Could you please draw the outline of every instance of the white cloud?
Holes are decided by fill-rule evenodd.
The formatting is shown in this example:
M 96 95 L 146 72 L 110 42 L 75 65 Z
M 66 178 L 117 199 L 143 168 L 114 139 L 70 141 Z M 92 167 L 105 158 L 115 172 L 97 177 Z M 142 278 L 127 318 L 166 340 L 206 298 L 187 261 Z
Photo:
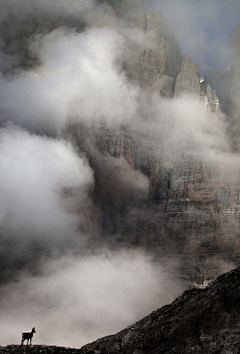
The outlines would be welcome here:
M 167 269 L 153 263 L 149 257 L 137 252 L 126 252 L 107 253 L 79 258 L 67 257 L 43 265 L 42 275 L 35 277 L 29 274 L 24 274 L 18 282 L 9 284 L 1 289 L 2 314 L 0 319 L 1 329 L 0 340 L 1 344 L 14 343 L 20 343 L 22 331 L 30 331 L 32 327 L 36 327 L 36 333 L 33 339 L 33 344 L 50 344 L 79 347 L 101 336 L 113 333 L 135 322 L 159 307 L 171 302 L 183 289 L 176 279 L 170 280 L 169 273 L 171 266 Z
M 33 135 L 13 125 L 0 129 L 0 162 L 1 166 L 0 179 L 0 198 L 1 206 L 0 223 L 2 230 L 2 239 L 19 240 L 17 243 L 27 248 L 34 241 L 44 244 L 62 242 L 77 236 L 80 221 L 77 209 L 81 209 L 93 185 L 93 174 L 87 162 L 76 155 L 71 145 L 61 140 L 55 140 L 45 137 Z

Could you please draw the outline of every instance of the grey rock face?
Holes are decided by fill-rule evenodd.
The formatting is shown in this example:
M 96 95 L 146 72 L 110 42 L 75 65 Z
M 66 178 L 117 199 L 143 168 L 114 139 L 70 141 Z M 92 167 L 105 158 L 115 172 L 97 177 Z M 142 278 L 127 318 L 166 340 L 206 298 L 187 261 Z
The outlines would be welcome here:
M 192 282 L 202 283 L 213 279 L 222 272 L 221 261 L 239 262 L 239 240 L 238 233 L 240 204 L 239 189 L 222 182 L 217 167 L 208 165 L 198 158 L 184 156 L 179 163 L 167 168 L 163 156 L 154 154 L 156 136 L 144 139 L 144 133 L 136 138 L 129 127 L 116 126 L 111 128 L 101 125 L 90 131 L 76 123 L 69 127 L 69 133 L 80 150 L 85 152 L 95 173 L 96 186 L 94 192 L 94 200 L 100 215 L 100 242 L 109 241 L 116 247 L 140 247 L 155 254 L 158 259 L 163 255 L 175 254 L 180 261 L 181 272 Z M 178 97 L 185 93 L 196 97 L 203 102 L 207 110 L 214 111 L 218 109 L 218 99 L 215 92 L 209 85 L 199 82 L 200 68 L 186 55 L 182 57 L 176 41 L 159 15 L 145 9 L 140 1 L 129 1 L 121 0 L 113 5 L 114 11 L 131 26 L 140 28 L 153 45 L 146 45 L 138 55 L 133 57 L 132 66 L 124 68 L 133 83 L 137 83 L 144 92 L 162 94 L 168 97 Z M 107 158 L 124 159 L 130 169 L 139 171 L 150 179 L 149 195 L 144 199 L 139 200 L 128 198 L 126 203 L 121 197 L 114 201 L 102 180 L 107 180 L 108 173 L 102 171 L 97 155 L 98 153 L 100 162 Z M 103 199 L 107 196 L 108 200 Z
M 200 84 L 199 80 L 200 74 L 200 69 L 199 65 L 194 63 L 192 59 L 186 54 L 185 54 L 183 58 L 181 66 L 181 70 L 177 77 L 174 89 L 174 97 L 178 97 L 183 94 L 189 94 L 193 95 L 200 96 Z
M 211 88 L 210 84 L 205 85 L 204 83 L 200 83 L 200 69 L 199 65 L 194 63 L 192 59 L 186 54 L 185 54 L 183 58 L 181 66 L 181 70 L 176 79 L 174 90 L 174 97 L 178 97 L 185 94 L 191 95 L 201 99 L 200 100 L 208 111 L 216 111 L 219 107 L 219 100 L 217 96 L 215 91 Z
M 201 84 L 200 85 L 200 90 L 201 90 L 200 94 L 201 100 L 208 111 L 215 111 L 219 109 L 219 100 L 216 94 L 216 91 L 211 88 L 210 84 L 205 84 L 207 85 Z
M 135 73 L 142 89 L 146 90 L 149 92 L 159 92 L 162 90 L 163 94 L 167 96 L 172 96 L 174 79 L 170 80 L 167 76 L 174 77 L 179 70 L 182 56 L 174 35 L 170 35 L 170 31 L 158 12 L 146 9 L 141 0 L 122 0 L 112 4 L 113 7 L 117 15 L 124 20 L 127 26 L 141 29 L 143 31 L 146 38 L 146 44 L 135 60 Z

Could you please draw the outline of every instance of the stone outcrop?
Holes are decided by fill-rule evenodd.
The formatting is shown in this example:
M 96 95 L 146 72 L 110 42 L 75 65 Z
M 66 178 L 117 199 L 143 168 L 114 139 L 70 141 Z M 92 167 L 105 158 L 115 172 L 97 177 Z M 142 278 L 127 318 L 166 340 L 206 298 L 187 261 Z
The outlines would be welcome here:
M 204 84 L 204 80 L 201 84 L 199 79 L 200 75 L 200 66 L 194 63 L 192 59 L 186 54 L 185 54 L 183 58 L 181 66 L 181 70 L 176 79 L 174 90 L 174 97 L 178 97 L 184 94 L 191 95 L 199 98 L 200 96 L 200 100 L 208 111 L 216 111 L 219 107 L 219 100 L 216 94 L 216 91 L 211 88 L 210 84 Z
M 186 54 L 185 54 L 183 58 L 181 66 L 181 70 L 176 79 L 174 90 L 174 97 L 178 97 L 183 94 L 189 94 L 197 96 L 200 96 L 200 80 L 199 82 L 200 74 L 200 67 L 199 65 L 194 63 L 192 59 Z
M 219 100 L 216 94 L 216 91 L 211 88 L 210 84 L 206 84 L 206 85 L 203 83 L 200 84 L 200 97 L 203 104 L 208 111 L 217 111 L 219 108 Z
M 240 268 L 239 268 L 221 276 L 206 289 L 196 289 L 188 290 L 171 304 L 160 308 L 138 322 L 116 334 L 98 340 L 90 344 L 86 345 L 81 349 L 83 354 L 93 353 L 104 354 L 110 353 L 133 354 L 170 354 L 177 353 L 181 354 L 190 353 L 208 354 L 227 353 L 237 354 L 240 350 L 240 329 L 239 325 L 240 321 Z

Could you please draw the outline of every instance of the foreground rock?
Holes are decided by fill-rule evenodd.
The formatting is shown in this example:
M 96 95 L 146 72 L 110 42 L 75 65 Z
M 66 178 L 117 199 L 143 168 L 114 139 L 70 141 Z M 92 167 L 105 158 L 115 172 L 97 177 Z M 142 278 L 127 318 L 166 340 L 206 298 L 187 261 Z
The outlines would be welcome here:
M 63 354 L 67 353 L 71 354 L 80 353 L 80 349 L 75 349 L 63 347 L 55 346 L 32 345 L 22 345 L 24 346 L 18 345 L 9 345 L 5 347 L 0 347 L 0 354 L 23 354 L 27 353 L 32 354 Z
M 238 354 L 240 351 L 240 267 L 230 272 L 222 275 L 216 280 L 206 289 L 195 289 L 187 290 L 171 304 L 163 307 L 152 313 L 135 324 L 114 335 L 108 336 L 86 345 L 80 349 L 67 348 L 63 347 L 36 345 L 28 346 L 12 345 L 5 347 L 0 347 L 0 354 L 23 354 L 27 353 L 32 354 L 62 354 L 68 353 L 75 354 L 146 354 L 185 354 L 189 353 L 214 354 L 220 353 L 225 354 Z
M 186 291 L 170 305 L 165 306 L 159 309 L 135 324 L 114 335 L 103 338 L 85 346 L 82 349 L 83 353 L 94 353 L 103 354 L 107 353 L 136 354 L 152 354 L 195 353 L 208 354 L 227 353 L 236 354 L 240 352 L 240 267 L 221 276 L 206 289 L 192 289 Z

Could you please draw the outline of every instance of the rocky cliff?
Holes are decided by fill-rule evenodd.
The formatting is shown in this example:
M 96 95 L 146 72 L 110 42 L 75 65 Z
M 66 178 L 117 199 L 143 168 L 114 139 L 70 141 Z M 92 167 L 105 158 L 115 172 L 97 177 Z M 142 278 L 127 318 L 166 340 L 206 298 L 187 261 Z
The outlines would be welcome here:
M 151 92 L 155 91 L 160 93 L 160 91 L 167 96 L 172 96 L 173 92 L 174 78 L 180 69 L 182 55 L 177 43 L 177 39 L 173 34 L 170 27 L 162 18 L 158 12 L 147 9 L 143 4 L 141 0 L 134 0 L 126 1 L 124 0 L 113 3 L 112 5 L 117 15 L 124 20 L 127 26 L 140 29 L 144 32 L 146 44 L 134 61 L 135 75 L 140 84 L 141 88 Z
M 239 237 L 238 233 L 240 202 L 239 198 L 240 192 L 238 188 L 222 181 L 220 173 L 216 165 L 212 166 L 199 157 L 183 156 L 175 166 L 167 167 L 166 162 L 167 157 L 155 153 L 154 141 L 158 140 L 157 135 L 145 144 L 144 131 L 141 138 L 136 137 L 131 127 L 125 126 L 108 127 L 103 124 L 95 128 L 91 134 L 87 129 L 71 121 L 69 128 L 71 137 L 80 150 L 85 152 L 96 174 L 96 185 L 94 193 L 94 200 L 101 216 L 101 242 L 109 242 L 115 247 L 140 247 L 154 254 L 158 259 L 167 254 L 179 259 L 181 271 L 191 281 L 203 282 L 212 280 L 222 272 L 222 262 L 239 262 Z M 169 98 L 178 98 L 184 95 L 196 97 L 208 111 L 217 111 L 219 107 L 219 100 L 209 84 L 200 83 L 200 67 L 187 55 L 182 56 L 175 37 L 171 31 L 171 26 L 164 21 L 159 14 L 145 8 L 141 0 L 122 0 L 111 4 L 117 16 L 121 18 L 127 27 L 141 29 L 147 38 L 145 47 L 135 51 L 130 66 L 124 65 L 124 69 L 132 82 L 139 85 L 142 91 L 147 95 L 153 94 Z M 107 184 L 102 184 L 102 171 L 97 167 L 96 150 L 102 156 L 125 160 L 130 169 L 141 172 L 150 179 L 149 195 L 145 198 L 111 198 L 103 191 Z M 95 157 L 92 153 L 94 145 Z M 149 98 L 149 107 L 152 99 Z
M 184 55 L 181 65 L 181 70 L 176 79 L 174 90 L 174 96 L 177 97 L 184 93 L 193 95 L 200 96 L 200 67 L 199 65 L 194 63 L 192 59 L 186 54 Z
M 192 95 L 196 97 L 200 97 L 201 101 L 208 111 L 216 111 L 219 107 L 219 100 L 216 94 L 216 91 L 211 88 L 210 84 L 204 84 L 204 81 L 200 83 L 200 66 L 194 63 L 192 59 L 186 54 L 185 54 L 182 60 L 180 73 L 177 76 L 176 81 L 174 87 L 174 97 L 178 97 L 184 94 Z
M 198 353 L 205 354 L 230 353 L 235 354 L 239 353 L 240 347 L 240 317 L 239 313 L 240 307 L 240 267 L 220 277 L 215 281 L 206 289 L 193 289 L 185 292 L 171 304 L 163 307 L 159 309 L 135 324 L 114 335 L 103 338 L 96 341 L 83 347 L 82 350 L 83 354 L 92 353 L 106 354 L 105 353 L 137 354 L 163 353 L 168 354 L 179 353 Z

